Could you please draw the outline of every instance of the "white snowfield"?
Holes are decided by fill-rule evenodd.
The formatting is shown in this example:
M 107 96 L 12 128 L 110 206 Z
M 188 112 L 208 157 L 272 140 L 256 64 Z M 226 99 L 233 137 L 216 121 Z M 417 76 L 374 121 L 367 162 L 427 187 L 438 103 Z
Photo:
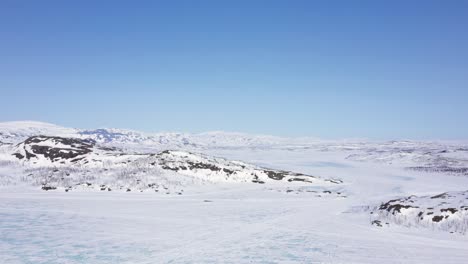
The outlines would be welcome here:
M 314 138 L 286 138 L 219 132 L 197 134 L 177 133 L 147 133 L 118 129 L 80 130 L 36 122 L 0 122 L 0 263 L 468 263 L 468 144 L 463 142 L 375 141 L 359 140 L 327 141 Z

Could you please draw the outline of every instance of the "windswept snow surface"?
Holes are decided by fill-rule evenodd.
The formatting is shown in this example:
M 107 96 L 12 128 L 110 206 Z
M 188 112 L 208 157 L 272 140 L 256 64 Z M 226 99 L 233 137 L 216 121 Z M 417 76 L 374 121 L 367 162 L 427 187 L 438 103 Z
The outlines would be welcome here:
M 199 134 L 168 133 L 152 134 L 117 129 L 95 130 L 70 129 L 36 122 L 0 123 L 0 173 L 0 258 L 2 263 L 466 263 L 468 258 L 467 214 L 463 211 L 467 205 L 468 177 L 462 168 L 468 168 L 467 145 L 459 142 L 426 142 L 408 141 L 374 142 L 360 140 L 340 141 L 323 141 L 309 138 L 293 139 L 218 132 Z

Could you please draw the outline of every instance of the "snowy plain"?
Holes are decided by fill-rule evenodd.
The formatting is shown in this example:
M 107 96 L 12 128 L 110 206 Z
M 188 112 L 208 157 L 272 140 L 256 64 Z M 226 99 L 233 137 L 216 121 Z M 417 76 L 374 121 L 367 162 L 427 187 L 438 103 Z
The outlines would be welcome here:
M 461 143 L 419 142 L 334 142 L 313 139 L 286 139 L 235 134 L 211 133 L 199 135 L 166 134 L 146 135 L 114 129 L 117 134 L 87 133 L 46 124 L 30 123 L 3 123 L 0 127 L 2 147 L 0 157 L 0 258 L 3 263 L 466 263 L 468 259 L 468 237 L 466 233 L 451 233 L 441 229 L 435 221 L 433 226 L 405 225 L 405 221 L 378 226 L 371 224 L 376 215 L 369 214 L 379 205 L 392 199 L 410 196 L 432 196 L 447 192 L 467 191 L 468 177 L 462 172 L 466 162 L 465 144 Z M 55 190 L 43 191 L 40 186 L 22 178 L 25 168 L 32 170 L 37 166 L 16 160 L 12 155 L 17 145 L 28 137 L 41 134 L 92 138 L 102 144 L 134 151 L 154 152 L 169 149 L 190 151 L 273 169 L 297 172 L 326 179 L 341 179 L 341 184 L 271 181 L 261 184 L 247 182 L 186 180 L 191 176 L 171 172 L 163 177 L 174 177 L 174 188 L 183 188 L 183 195 L 175 192 L 102 191 L 98 189 Z M 416 170 L 415 167 L 436 168 L 448 166 L 458 169 L 442 172 L 438 170 Z M 53 169 L 62 169 L 58 163 Z

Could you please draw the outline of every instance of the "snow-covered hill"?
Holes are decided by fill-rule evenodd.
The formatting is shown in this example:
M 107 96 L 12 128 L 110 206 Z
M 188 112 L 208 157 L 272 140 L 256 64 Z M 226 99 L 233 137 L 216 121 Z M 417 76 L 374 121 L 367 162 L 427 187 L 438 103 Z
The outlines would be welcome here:
M 213 183 L 223 182 L 264 184 L 282 182 L 286 184 L 298 183 L 325 186 L 343 183 L 338 179 L 323 179 L 319 177 L 281 170 L 269 169 L 239 161 L 231 161 L 221 158 L 179 150 L 166 150 L 155 153 L 134 152 L 129 154 L 121 149 L 100 144 L 95 139 L 70 138 L 40 135 L 42 136 L 32 136 L 12 147 L 6 149 L 5 155 L 15 157 L 9 161 L 20 164 L 27 170 L 26 177 L 22 177 L 23 181 L 42 186 L 44 190 L 62 189 L 68 191 L 85 186 L 89 189 L 110 190 L 114 189 L 127 190 L 136 189 L 140 191 L 147 190 L 160 185 L 155 176 L 166 179 L 170 175 L 175 175 L 172 185 L 186 185 L 182 182 L 177 182 L 176 178 L 190 178 L 194 181 Z
M 50 163 L 59 162 L 63 164 L 68 161 L 72 163 L 84 158 L 86 154 L 91 153 L 96 141 L 86 139 L 84 140 L 72 138 L 66 138 L 54 136 L 31 136 L 23 142 L 17 145 L 16 152 L 12 154 L 20 160 L 24 159 L 31 161 L 35 164 L 39 162 L 49 161 Z

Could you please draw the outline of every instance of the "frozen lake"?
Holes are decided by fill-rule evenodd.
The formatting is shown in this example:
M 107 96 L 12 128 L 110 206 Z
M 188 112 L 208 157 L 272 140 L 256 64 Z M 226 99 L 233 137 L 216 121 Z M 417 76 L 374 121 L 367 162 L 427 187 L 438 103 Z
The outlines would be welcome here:
M 383 229 L 370 226 L 366 214 L 345 213 L 350 202 L 346 199 L 309 197 L 256 188 L 223 190 L 185 196 L 159 197 L 152 194 L 100 193 L 4 192 L 0 193 L 0 256 L 4 263 L 225 263 L 319 263 L 324 262 L 345 263 L 464 263 L 468 256 L 468 240 L 464 236 L 444 233 L 395 227 Z

